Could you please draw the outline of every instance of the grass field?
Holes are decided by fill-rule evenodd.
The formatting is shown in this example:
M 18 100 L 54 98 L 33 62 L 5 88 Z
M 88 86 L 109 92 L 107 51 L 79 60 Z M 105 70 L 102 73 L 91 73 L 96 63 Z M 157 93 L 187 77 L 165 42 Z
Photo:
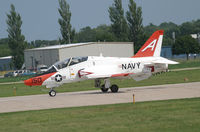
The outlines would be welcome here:
M 122 104 L 99 106 L 82 107 L 74 108 L 67 108 L 46 110 L 34 111 L 21 112 L 0 114 L 0 132 L 27 132 L 25 131 L 33 132 L 41 132 L 45 131 L 52 132 L 92 132 L 142 132 L 199 132 L 200 128 L 200 98 L 194 98 L 192 99 L 175 100 L 165 101 L 161 101 L 145 102 L 133 104 L 130 103 L 126 104 Z
M 200 128 L 200 98 L 194 98 L 192 99 L 172 100 L 164 101 L 142 102 L 134 104 L 129 103 L 125 104 L 108 105 L 98 106 L 83 107 L 54 109 L 35 111 L 17 112 L 0 114 L 0 132 L 27 132 L 25 131 L 34 132 L 39 132 L 44 131 L 53 132 L 55 131 L 62 132 L 92 132 L 96 131 L 107 132 L 131 132 L 129 131 L 138 132 L 180 132 L 199 132 Z M 114 79 L 110 80 L 113 84 L 117 84 L 121 87 L 146 86 L 151 85 L 169 84 L 189 82 L 200 82 L 200 70 L 189 70 L 187 71 L 182 71 L 170 72 L 153 76 L 149 79 L 137 82 L 131 79 L 122 80 Z M 0 85 L 0 97 L 14 96 L 14 90 L 16 87 L 16 95 L 19 96 L 23 95 L 44 94 L 48 94 L 48 89 L 41 87 L 29 87 L 22 84 L 9 84 L 7 85 Z M 89 90 L 97 90 L 93 87 L 95 82 L 89 79 L 88 81 L 66 84 L 56 89 L 59 92 L 84 91 Z M 184 68 L 189 67 L 200 67 L 200 60 L 196 62 L 193 61 L 189 62 L 182 62 L 178 65 L 170 66 L 170 69 Z M 22 80 L 22 78 L 8 78 L 5 80 L 0 79 L 0 82 L 13 82 Z
M 187 60 L 189 61 L 181 60 L 174 60 L 180 63 L 179 64 L 173 65 L 169 65 L 169 69 L 174 69 L 185 68 L 200 67 L 200 59 L 195 59 L 197 60 Z
M 23 76 L 21 77 L 12 77 L 0 78 L 0 83 L 11 82 L 17 82 L 25 80 L 33 76 Z
M 186 82 L 184 80 L 186 77 L 188 80 L 187 82 L 196 82 L 200 81 L 200 70 L 189 70 L 187 71 L 182 71 L 170 72 L 161 74 L 154 76 L 153 76 L 149 79 L 137 82 L 132 79 L 127 79 L 123 80 L 113 79 L 111 81 L 112 84 L 116 84 L 119 85 L 120 88 L 128 87 L 145 86 L 152 85 L 171 84 L 178 83 L 182 83 Z M 26 86 L 23 84 L 9 84 L 5 85 L 0 85 L 0 97 L 5 97 L 14 96 L 14 88 L 16 88 L 16 95 L 19 96 L 26 95 L 43 94 L 47 94 L 49 90 L 44 87 L 39 86 L 31 87 Z M 90 90 L 96 90 L 98 89 L 94 88 L 94 82 L 93 80 L 89 80 L 87 81 L 79 82 L 75 83 L 65 84 L 56 89 L 58 93 L 61 92 L 83 91 Z

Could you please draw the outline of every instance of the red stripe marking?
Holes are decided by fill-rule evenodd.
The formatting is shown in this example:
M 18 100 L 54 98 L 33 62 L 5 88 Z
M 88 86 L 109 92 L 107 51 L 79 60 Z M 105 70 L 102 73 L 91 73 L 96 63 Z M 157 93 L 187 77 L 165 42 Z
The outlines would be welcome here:
M 135 73 L 122 73 L 120 74 L 115 74 L 110 77 L 114 77 L 127 76 Z
M 52 73 L 51 73 L 43 75 L 36 77 L 31 78 L 26 80 L 24 80 L 24 84 L 30 86 L 38 86 L 42 85 L 43 82 L 50 77 L 56 73 L 56 72 Z

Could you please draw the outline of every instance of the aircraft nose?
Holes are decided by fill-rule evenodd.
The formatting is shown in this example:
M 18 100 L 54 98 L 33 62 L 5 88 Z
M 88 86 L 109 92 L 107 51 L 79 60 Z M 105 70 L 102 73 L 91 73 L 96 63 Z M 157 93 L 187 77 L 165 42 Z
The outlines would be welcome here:
M 37 76 L 26 80 L 24 80 L 24 84 L 28 86 L 39 86 L 43 85 L 44 82 L 54 74 L 57 72 L 53 72 L 55 73 L 50 73 L 42 75 Z
M 32 78 L 26 80 L 24 80 L 24 84 L 28 86 L 32 86 Z

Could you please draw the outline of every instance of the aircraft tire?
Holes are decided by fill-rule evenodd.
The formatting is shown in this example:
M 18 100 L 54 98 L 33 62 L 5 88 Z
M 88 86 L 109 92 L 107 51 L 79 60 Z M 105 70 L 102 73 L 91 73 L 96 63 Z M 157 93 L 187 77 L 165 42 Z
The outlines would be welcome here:
M 114 84 L 114 86 L 113 84 L 110 88 L 113 93 L 119 92 L 118 91 L 119 87 L 118 86 Z
M 50 89 L 49 94 L 51 97 L 55 97 L 56 95 L 56 91 L 55 90 L 51 90 Z
M 109 89 L 104 87 L 106 86 L 104 85 L 101 86 L 101 91 L 104 93 L 106 93 L 108 90 Z

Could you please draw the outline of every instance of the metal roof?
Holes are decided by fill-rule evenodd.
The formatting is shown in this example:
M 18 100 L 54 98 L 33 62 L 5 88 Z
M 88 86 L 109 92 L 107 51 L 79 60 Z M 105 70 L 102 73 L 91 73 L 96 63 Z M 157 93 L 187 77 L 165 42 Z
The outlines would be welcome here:
M 13 57 L 11 56 L 7 56 L 5 57 L 0 57 L 0 60 L 7 59 L 11 59 Z
M 125 44 L 123 43 L 128 44 L 134 44 L 131 42 L 88 42 L 86 43 L 80 43 L 68 44 L 56 45 L 43 47 L 30 49 L 26 49 L 25 51 L 29 51 L 42 50 L 47 50 L 56 49 L 69 48 L 73 47 L 86 45 L 95 44 L 123 44 L 121 43 Z
M 26 51 L 37 50 L 44 50 L 55 49 L 68 48 L 72 47 L 85 45 L 92 44 L 93 44 L 93 42 L 89 42 L 87 43 L 82 43 L 68 44 L 56 45 L 44 47 L 37 48 L 31 49 L 24 50 Z

